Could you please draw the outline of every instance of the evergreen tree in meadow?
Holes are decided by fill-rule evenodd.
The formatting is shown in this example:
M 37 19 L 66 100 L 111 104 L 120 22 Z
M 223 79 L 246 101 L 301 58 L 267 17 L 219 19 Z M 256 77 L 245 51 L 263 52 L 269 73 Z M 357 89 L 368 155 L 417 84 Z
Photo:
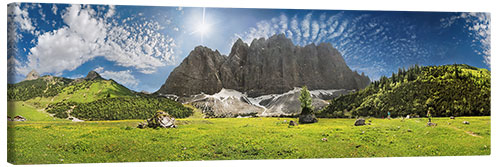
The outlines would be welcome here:
M 309 90 L 308 92 L 307 86 L 303 86 L 300 94 L 299 99 L 301 103 L 301 114 L 308 114 L 312 113 L 313 109 L 311 96 Z
M 299 116 L 299 123 L 314 123 L 318 121 L 316 117 L 313 112 L 313 109 L 311 96 L 306 86 L 304 86 L 301 91 L 301 93 L 299 97 L 299 99 L 301 103 L 301 112 Z

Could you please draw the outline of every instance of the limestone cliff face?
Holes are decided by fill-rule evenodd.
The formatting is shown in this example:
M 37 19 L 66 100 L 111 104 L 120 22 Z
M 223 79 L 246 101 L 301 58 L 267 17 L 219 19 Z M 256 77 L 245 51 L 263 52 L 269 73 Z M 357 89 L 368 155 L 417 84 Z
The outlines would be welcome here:
M 40 78 L 40 77 L 39 73 L 34 70 L 33 70 L 29 72 L 24 80 L 34 80 Z
M 197 46 L 181 64 L 172 71 L 165 83 L 158 92 L 164 94 L 174 94 L 180 96 L 188 96 L 202 93 L 211 94 L 219 92 L 223 87 L 219 71 L 220 68 L 227 58 L 221 55 L 218 51 L 214 51 L 206 47 Z
M 268 39 L 261 38 L 253 40 L 250 46 L 240 40 L 235 41 L 229 56 L 222 55 L 218 52 L 205 47 L 196 47 L 182 63 L 172 71 L 165 83 L 157 92 L 161 94 L 174 94 L 180 96 L 188 96 L 202 93 L 209 94 L 214 94 L 218 92 L 223 88 L 236 90 L 241 92 L 245 92 L 250 97 L 255 97 L 270 94 L 280 94 L 305 85 L 311 90 L 322 89 L 361 89 L 367 86 L 370 81 L 368 77 L 352 71 L 346 64 L 340 53 L 328 43 L 322 43 L 318 45 L 310 44 L 303 47 L 299 46 L 295 46 L 291 40 L 282 34 L 273 36 Z

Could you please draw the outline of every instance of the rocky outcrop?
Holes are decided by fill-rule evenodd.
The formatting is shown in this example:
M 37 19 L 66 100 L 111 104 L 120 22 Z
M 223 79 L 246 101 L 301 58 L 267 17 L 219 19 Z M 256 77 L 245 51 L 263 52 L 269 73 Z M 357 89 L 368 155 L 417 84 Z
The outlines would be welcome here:
M 239 39 L 234 43 L 229 56 L 222 55 L 218 52 L 205 47 L 198 46 L 185 58 L 181 64 L 172 71 L 165 83 L 156 93 L 164 95 L 167 94 L 173 94 L 179 96 L 187 96 L 196 95 L 201 93 L 212 94 L 219 92 L 224 88 L 246 93 L 250 97 L 254 97 L 271 94 L 280 94 L 292 90 L 296 87 L 306 86 L 311 90 L 323 89 L 327 90 L 336 89 L 361 89 L 368 85 L 370 81 L 368 77 L 353 71 L 348 67 L 340 53 L 328 43 L 322 43 L 318 45 L 312 44 L 303 47 L 294 45 L 291 40 L 280 34 L 271 37 L 267 40 L 263 38 L 253 40 L 250 46 Z
M 90 71 L 84 79 L 85 80 L 102 80 L 103 78 L 98 73 L 94 71 Z
M 34 80 L 40 78 L 40 77 L 39 73 L 34 70 L 33 70 L 29 72 L 24 80 L 26 81 L 27 80 Z

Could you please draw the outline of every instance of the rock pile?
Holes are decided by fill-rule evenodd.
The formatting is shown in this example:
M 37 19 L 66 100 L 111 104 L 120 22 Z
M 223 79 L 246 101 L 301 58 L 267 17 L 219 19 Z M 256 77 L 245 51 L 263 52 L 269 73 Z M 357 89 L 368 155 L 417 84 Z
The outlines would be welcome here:
M 354 125 L 357 126 L 361 126 L 366 125 L 365 120 L 366 119 L 360 118 L 356 120 Z
M 178 126 L 176 125 L 175 124 L 175 118 L 172 117 L 167 113 L 163 111 L 159 110 L 153 117 L 147 120 L 147 123 L 138 123 L 140 124 L 136 127 L 142 129 L 147 127 L 152 128 L 175 128 Z

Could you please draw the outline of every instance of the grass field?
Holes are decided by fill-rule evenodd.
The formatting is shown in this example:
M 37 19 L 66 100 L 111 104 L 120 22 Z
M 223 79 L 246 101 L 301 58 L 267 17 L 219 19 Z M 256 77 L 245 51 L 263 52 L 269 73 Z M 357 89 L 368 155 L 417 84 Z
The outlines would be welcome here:
M 8 103 L 7 101 L 8 109 L 7 115 L 13 118 L 14 117 L 18 115 L 20 115 L 31 121 L 48 121 L 52 120 L 57 121 L 63 121 L 63 119 L 56 118 L 51 116 L 47 113 L 46 112 L 37 110 L 35 107 L 31 106 L 31 104 L 25 102 L 19 101 L 9 101 Z
M 227 118 L 213 119 L 191 118 L 178 120 L 179 127 L 174 129 L 138 129 L 134 127 L 142 120 L 107 121 L 89 122 L 43 121 L 9 122 L 8 129 L 8 161 L 15 164 L 77 163 L 163 161 L 206 160 L 245 159 L 285 159 L 318 158 L 373 157 L 428 156 L 481 155 L 490 155 L 490 117 L 459 117 L 454 120 L 447 118 L 434 118 L 433 122 L 439 123 L 437 127 L 425 127 L 427 119 L 413 119 L 402 121 L 398 119 L 371 119 L 373 125 L 353 127 L 354 119 L 321 119 L 315 124 L 302 124 L 291 128 L 284 121 L 297 120 L 292 118 Z M 469 121 L 470 125 L 461 124 L 465 120 Z

